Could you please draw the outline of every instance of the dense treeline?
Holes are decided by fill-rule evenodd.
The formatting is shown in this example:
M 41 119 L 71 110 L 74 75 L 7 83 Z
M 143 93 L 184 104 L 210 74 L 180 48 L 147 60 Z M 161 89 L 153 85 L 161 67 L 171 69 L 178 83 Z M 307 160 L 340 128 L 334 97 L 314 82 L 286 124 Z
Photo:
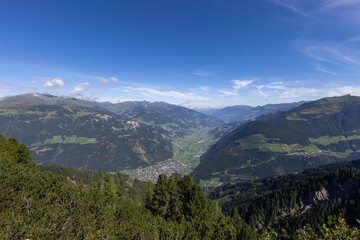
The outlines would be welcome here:
M 79 183 L 87 185 L 100 181 L 104 173 L 95 171 L 83 171 L 76 169 L 68 167 L 57 165 L 36 165 L 40 171 L 47 171 L 64 176 L 68 180 L 75 184 Z M 145 196 L 146 188 L 146 182 L 136 179 L 132 178 L 128 175 L 119 172 L 112 175 L 116 181 L 125 186 L 128 195 L 132 197 L 136 194 L 140 194 L 144 200 Z
M 325 221 L 328 216 L 333 215 L 340 215 L 344 217 L 351 226 L 359 226 L 358 220 L 360 215 L 360 174 L 358 170 L 353 168 L 336 169 L 329 172 L 321 171 L 302 174 L 291 174 L 235 184 L 229 184 L 214 189 L 208 193 L 209 198 L 218 200 L 225 213 L 229 214 L 234 207 L 238 208 L 240 216 L 255 229 L 264 229 L 267 225 L 279 231 L 283 229 L 292 234 L 298 229 L 308 224 L 315 226 Z M 351 165 L 356 165 L 357 161 Z
M 97 181 L 92 181 L 87 185 L 81 182 L 68 181 L 64 176 L 54 174 L 48 171 L 40 171 L 29 155 L 29 151 L 25 144 L 19 142 L 14 138 L 6 138 L 0 134 L 0 239 L 250 239 L 335 239 L 359 238 L 359 229 L 348 227 L 342 218 L 329 218 L 328 223 L 320 226 L 318 234 L 309 226 L 300 229 L 291 238 L 284 233 L 280 234 L 271 229 L 266 229 L 261 235 L 257 235 L 244 221 L 236 208 L 232 209 L 231 214 L 226 218 L 216 202 L 207 199 L 199 186 L 188 176 L 181 179 L 160 175 L 156 185 L 148 181 L 144 201 L 138 193 L 130 197 L 127 193 L 123 179 L 110 174 L 102 173 Z M 71 173 L 69 169 L 64 169 L 59 170 Z M 77 177 L 82 178 L 80 173 Z M 352 177 L 357 178 L 356 174 Z
M 255 239 L 256 235 L 236 213 L 231 217 L 225 217 L 216 203 L 207 200 L 200 188 L 188 177 L 181 179 L 167 178 L 163 175 L 159 177 L 159 181 L 153 188 L 149 185 L 146 204 L 137 193 L 134 197 L 127 196 L 123 183 L 111 175 L 103 173 L 99 181 L 88 186 L 81 184 L 75 184 L 67 180 L 62 176 L 47 172 L 41 172 L 31 160 L 28 149 L 25 144 L 17 142 L 16 138 L 6 138 L 0 134 L 0 238 L 13 239 L 158 239 Z

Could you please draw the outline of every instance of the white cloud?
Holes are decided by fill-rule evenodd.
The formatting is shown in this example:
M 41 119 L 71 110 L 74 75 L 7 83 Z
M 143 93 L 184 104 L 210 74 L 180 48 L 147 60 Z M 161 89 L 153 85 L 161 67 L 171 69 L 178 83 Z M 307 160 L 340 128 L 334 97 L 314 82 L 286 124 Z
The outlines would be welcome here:
M 252 79 L 240 80 L 236 79 L 231 81 L 232 85 L 233 84 L 232 88 L 234 89 L 233 91 L 225 90 L 220 90 L 220 93 L 225 94 L 223 95 L 230 96 L 237 95 L 239 89 L 241 89 L 245 88 L 253 82 L 257 78 L 250 78 Z
M 237 90 L 241 88 L 245 88 L 248 85 L 252 83 L 254 80 L 252 79 L 250 80 L 232 80 L 233 85 L 234 83 L 233 87 L 236 91 Z
M 88 82 L 83 82 L 85 83 L 82 83 L 74 87 L 73 91 L 72 89 L 69 95 L 72 97 L 76 97 L 81 95 L 86 89 L 86 87 L 88 87 L 92 85 Z
M 32 81 L 33 84 L 37 84 L 47 88 L 51 88 L 60 87 L 64 86 L 64 81 L 60 78 L 53 78 L 55 79 L 41 80 L 40 81 L 41 82 L 45 82 L 43 83 L 39 83 L 39 81 L 34 81 L 36 80 Z

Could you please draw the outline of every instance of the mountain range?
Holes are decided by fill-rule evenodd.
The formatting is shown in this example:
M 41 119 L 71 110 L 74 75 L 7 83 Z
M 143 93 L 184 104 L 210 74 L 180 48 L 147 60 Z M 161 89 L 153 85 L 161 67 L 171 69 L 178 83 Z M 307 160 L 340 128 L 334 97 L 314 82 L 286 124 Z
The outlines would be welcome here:
M 198 167 L 193 171 L 192 175 L 196 180 L 218 178 L 221 182 L 236 181 L 283 174 L 293 172 L 300 172 L 307 168 L 329 163 L 357 159 L 360 155 L 360 98 L 348 95 L 340 97 L 326 98 L 311 102 L 307 102 L 292 110 L 265 115 L 256 120 L 245 123 L 230 133 L 223 137 L 204 154 Z
M 173 150 L 172 139 L 192 134 L 194 129 L 206 128 L 211 129 L 224 123 L 216 118 L 183 107 L 160 102 L 126 102 L 117 104 L 93 102 L 71 98 L 59 97 L 43 94 L 35 94 L 31 93 L 3 98 L 0 102 L 0 132 L 6 135 L 15 137 L 29 145 L 36 162 L 40 164 L 58 164 L 84 170 L 112 171 L 112 172 L 127 168 L 131 169 L 139 167 L 152 165 L 160 161 L 164 161 L 173 157 Z

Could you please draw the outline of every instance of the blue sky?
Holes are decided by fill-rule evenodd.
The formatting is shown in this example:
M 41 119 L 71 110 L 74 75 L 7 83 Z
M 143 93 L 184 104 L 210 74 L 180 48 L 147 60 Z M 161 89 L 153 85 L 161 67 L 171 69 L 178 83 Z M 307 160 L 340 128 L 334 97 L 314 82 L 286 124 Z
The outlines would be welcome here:
M 91 100 L 117 102 L 133 100 L 164 101 L 189 107 L 218 107 L 243 104 L 251 105 L 312 100 L 327 96 L 337 96 L 347 94 L 360 95 L 360 0 L 151 0 L 91 1 L 87 0 L 35 1 L 2 0 L 0 10 L 0 97 L 30 92 L 45 93 Z

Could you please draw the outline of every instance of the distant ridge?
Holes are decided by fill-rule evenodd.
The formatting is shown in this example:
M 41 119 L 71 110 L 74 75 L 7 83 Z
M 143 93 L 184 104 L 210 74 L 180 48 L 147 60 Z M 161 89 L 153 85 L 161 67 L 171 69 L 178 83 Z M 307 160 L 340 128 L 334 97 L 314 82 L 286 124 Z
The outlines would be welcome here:
M 303 100 L 302 102 L 288 103 L 274 104 L 270 104 L 259 106 L 254 107 L 246 105 L 239 105 L 231 106 L 216 110 L 208 113 L 208 114 L 224 121 L 227 123 L 236 122 L 241 122 L 256 118 L 259 116 L 279 111 L 284 111 L 289 110 L 298 106 L 305 103 Z

